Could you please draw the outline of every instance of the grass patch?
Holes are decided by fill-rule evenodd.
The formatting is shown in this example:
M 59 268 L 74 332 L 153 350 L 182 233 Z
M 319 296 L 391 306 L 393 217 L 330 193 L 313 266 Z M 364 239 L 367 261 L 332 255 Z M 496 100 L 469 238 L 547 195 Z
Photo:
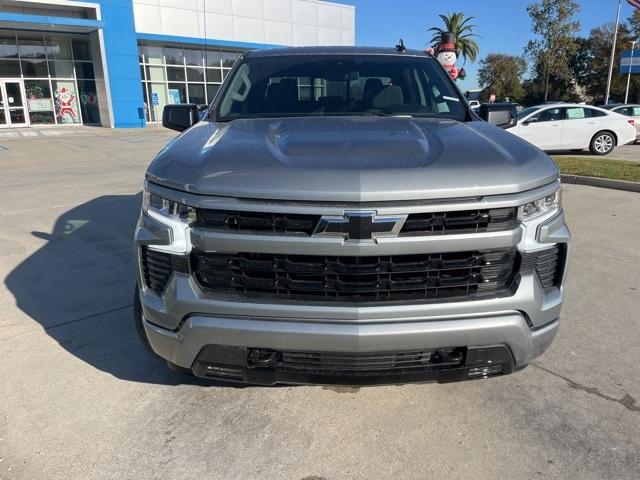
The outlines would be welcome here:
M 609 160 L 601 158 L 583 157 L 556 157 L 552 157 L 560 169 L 562 174 L 587 176 L 629 181 L 640 182 L 640 163 L 636 162 L 617 160 Z

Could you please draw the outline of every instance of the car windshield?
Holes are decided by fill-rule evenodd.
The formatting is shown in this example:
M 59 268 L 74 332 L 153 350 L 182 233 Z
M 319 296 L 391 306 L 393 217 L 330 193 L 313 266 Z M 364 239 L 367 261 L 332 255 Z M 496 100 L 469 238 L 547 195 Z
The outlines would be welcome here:
M 454 85 L 434 59 L 408 56 L 372 55 L 286 55 L 280 56 L 247 58 L 235 69 L 216 104 L 214 113 L 217 121 L 227 121 L 243 118 L 356 115 L 380 115 L 448 118 L 463 121 L 467 119 L 467 112 Z
M 525 108 L 519 112 L 518 111 L 517 117 L 518 121 L 524 118 L 530 114 L 540 109 L 541 108 L 537 106 L 535 107 L 531 107 Z

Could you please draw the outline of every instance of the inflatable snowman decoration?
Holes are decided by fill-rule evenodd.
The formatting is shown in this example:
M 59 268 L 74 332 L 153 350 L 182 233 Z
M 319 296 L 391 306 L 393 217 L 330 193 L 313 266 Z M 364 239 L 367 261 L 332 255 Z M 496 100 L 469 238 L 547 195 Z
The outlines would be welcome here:
M 435 55 L 443 67 L 451 76 L 454 81 L 458 78 L 464 79 L 466 75 L 464 68 L 458 68 L 454 65 L 457 61 L 457 55 L 458 51 L 455 42 L 455 35 L 449 31 L 442 33 L 440 45 L 436 49 L 430 48 L 427 49 L 427 53 Z

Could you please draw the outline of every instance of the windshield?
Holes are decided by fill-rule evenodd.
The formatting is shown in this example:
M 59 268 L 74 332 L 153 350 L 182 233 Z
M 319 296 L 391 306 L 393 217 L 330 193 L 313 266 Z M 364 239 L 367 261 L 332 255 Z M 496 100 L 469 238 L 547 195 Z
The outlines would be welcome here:
M 227 121 L 241 118 L 358 115 L 404 115 L 408 116 L 448 118 L 463 121 L 467 118 L 467 112 L 453 83 L 435 60 L 428 58 L 374 55 L 348 56 L 340 55 L 290 55 L 278 57 L 262 57 L 245 59 L 234 71 L 216 105 L 215 115 L 218 121 Z
M 519 112 L 518 112 L 517 117 L 518 121 L 524 118 L 530 114 L 540 109 L 539 105 L 534 107 L 531 107 L 525 108 Z

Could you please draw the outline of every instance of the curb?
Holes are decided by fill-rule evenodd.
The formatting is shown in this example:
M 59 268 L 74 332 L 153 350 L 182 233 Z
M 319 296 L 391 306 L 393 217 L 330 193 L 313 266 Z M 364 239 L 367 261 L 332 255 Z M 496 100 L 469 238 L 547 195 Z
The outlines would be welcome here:
M 562 183 L 571 184 L 591 186 L 640 193 L 640 183 L 636 182 L 609 179 L 576 175 L 566 175 L 562 174 L 561 179 Z

